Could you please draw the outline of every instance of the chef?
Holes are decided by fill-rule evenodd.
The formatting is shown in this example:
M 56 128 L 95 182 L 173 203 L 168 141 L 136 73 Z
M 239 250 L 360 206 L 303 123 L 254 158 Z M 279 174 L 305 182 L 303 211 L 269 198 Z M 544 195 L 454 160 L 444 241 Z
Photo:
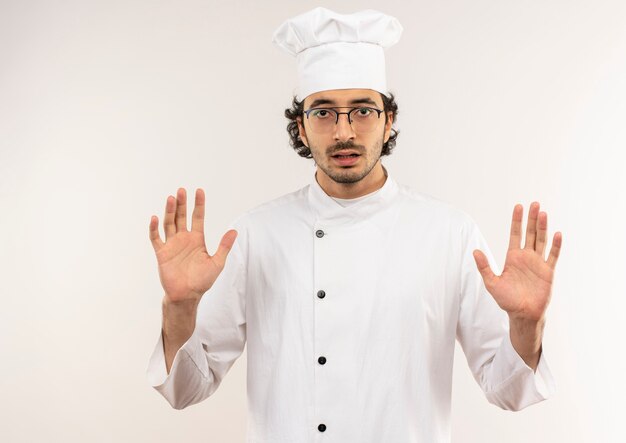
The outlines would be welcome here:
M 167 199 L 164 222 L 165 242 L 158 233 L 158 217 L 152 216 L 149 229 L 165 294 L 162 303 L 164 324 L 146 370 L 150 384 L 177 410 L 211 397 L 247 344 L 248 443 L 441 443 L 450 441 L 451 390 L 455 341 L 459 342 L 473 376 L 490 403 L 514 412 L 548 398 L 556 389 L 541 341 L 562 237 L 557 231 L 546 259 L 547 216 L 535 201 L 530 207 L 522 245 L 523 205 L 514 206 L 507 257 L 501 273 L 475 221 L 464 212 L 397 182 L 381 162 L 381 154 L 392 133 L 393 113 L 385 111 L 385 100 L 390 97 L 385 78 L 384 50 L 398 41 L 403 28 L 395 18 L 372 10 L 343 15 L 321 7 L 286 21 L 274 33 L 274 43 L 296 58 L 298 69 L 297 102 L 304 106 L 297 120 L 298 137 L 315 162 L 315 170 L 306 186 L 249 210 L 234 220 L 213 256 L 207 253 L 203 231 L 205 196 L 201 188 L 196 191 L 190 231 L 186 223 L 186 191 L 182 188 Z

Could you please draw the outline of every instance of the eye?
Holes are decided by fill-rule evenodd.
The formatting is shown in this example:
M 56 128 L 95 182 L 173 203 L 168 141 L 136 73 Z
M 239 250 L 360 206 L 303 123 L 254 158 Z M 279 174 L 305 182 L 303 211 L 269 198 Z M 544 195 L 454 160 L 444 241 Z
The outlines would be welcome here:
M 373 111 L 369 108 L 359 108 L 357 111 L 357 116 L 361 117 L 365 117 L 369 116 L 372 112 Z
M 323 119 L 327 118 L 330 116 L 330 112 L 328 110 L 324 109 L 316 109 L 318 110 L 313 110 L 312 114 L 314 118 Z

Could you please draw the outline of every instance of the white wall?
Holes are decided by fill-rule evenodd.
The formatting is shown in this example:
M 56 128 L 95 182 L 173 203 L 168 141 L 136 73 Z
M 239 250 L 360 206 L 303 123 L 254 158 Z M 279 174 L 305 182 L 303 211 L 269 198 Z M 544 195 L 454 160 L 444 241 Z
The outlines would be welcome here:
M 538 200 L 549 215 L 549 231 L 562 230 L 564 239 L 543 345 L 559 389 L 552 399 L 514 414 L 489 405 L 469 372 L 462 352 L 457 348 L 453 398 L 453 442 L 626 442 L 623 426 L 626 363 L 624 339 L 626 217 L 624 165 L 626 144 L 626 3 L 620 0 L 466 1 L 280 1 L 270 2 L 192 1 L 0 1 L 0 297 L 0 440 L 10 442 L 52 441 L 57 442 L 243 442 L 245 437 L 245 352 L 213 397 L 198 405 L 176 412 L 147 383 L 144 370 L 160 330 L 161 287 L 147 229 L 151 214 L 162 218 L 165 201 L 179 186 L 205 189 L 208 201 L 206 230 L 209 251 L 213 252 L 229 221 L 244 210 L 307 184 L 313 163 L 297 156 L 288 145 L 283 114 L 295 86 L 295 63 L 270 43 L 273 30 L 286 19 L 320 4 L 345 13 L 372 7 L 398 17 L 406 30 L 400 42 L 387 52 L 388 82 L 400 105 L 398 146 L 385 163 L 397 180 L 455 205 L 474 216 L 502 265 L 513 204 Z

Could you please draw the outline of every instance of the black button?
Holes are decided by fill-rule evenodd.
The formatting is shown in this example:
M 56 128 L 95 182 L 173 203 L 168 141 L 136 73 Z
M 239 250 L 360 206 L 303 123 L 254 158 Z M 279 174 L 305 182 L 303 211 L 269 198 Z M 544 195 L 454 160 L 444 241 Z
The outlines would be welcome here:
M 326 358 L 322 356 L 318 358 L 318 363 L 322 364 L 322 365 L 326 363 Z
M 322 230 L 317 230 L 316 232 L 316 236 L 319 238 L 323 237 L 324 235 L 324 231 Z
M 324 290 L 320 290 L 317 292 L 317 296 L 320 298 L 324 298 L 325 296 L 325 292 Z
M 318 429 L 320 432 L 324 432 L 326 429 L 326 425 L 324 424 L 320 424 L 318 425 Z

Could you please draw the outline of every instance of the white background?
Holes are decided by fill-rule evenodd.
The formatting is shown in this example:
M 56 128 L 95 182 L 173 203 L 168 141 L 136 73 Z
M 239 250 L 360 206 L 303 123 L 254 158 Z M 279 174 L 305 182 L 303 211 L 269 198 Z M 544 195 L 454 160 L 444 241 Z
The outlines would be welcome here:
M 0 0 L 0 394 L 0 440 L 4 442 L 244 442 L 246 421 L 245 352 L 215 394 L 204 402 L 177 412 L 146 383 L 145 368 L 160 331 L 162 291 L 147 228 L 152 214 L 162 219 L 166 198 L 182 186 L 190 193 L 202 186 L 207 196 L 206 235 L 210 254 L 233 218 L 253 206 L 306 185 L 314 168 L 312 161 L 298 157 L 289 146 L 283 110 L 290 105 L 295 81 L 295 61 L 270 43 L 273 31 L 286 19 L 321 4 L 344 14 L 372 7 L 399 18 L 405 30 L 399 43 L 387 51 L 388 84 L 399 105 L 397 148 L 384 163 L 396 180 L 461 208 L 476 219 L 501 266 L 504 262 L 513 205 L 537 200 L 548 213 L 550 236 L 557 230 L 563 232 L 563 245 L 545 331 L 544 351 L 557 383 L 557 393 L 549 400 L 516 413 L 500 410 L 486 401 L 457 346 L 453 396 L 453 442 L 623 442 L 626 359 L 624 352 L 626 178 L 624 172 L 626 141 L 626 3 L 620 0 L 580 1 L 317 1 L 16 1 Z

